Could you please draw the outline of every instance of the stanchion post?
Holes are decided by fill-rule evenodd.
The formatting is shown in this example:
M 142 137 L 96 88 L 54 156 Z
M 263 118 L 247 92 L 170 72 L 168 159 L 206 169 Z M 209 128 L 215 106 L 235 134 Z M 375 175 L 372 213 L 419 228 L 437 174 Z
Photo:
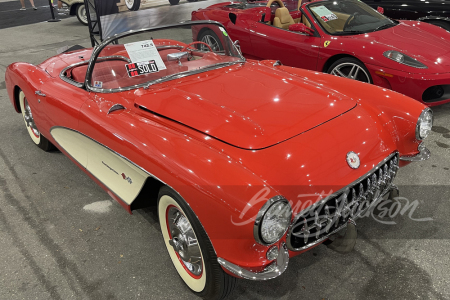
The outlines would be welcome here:
M 50 22 L 57 22 L 61 21 L 60 19 L 56 19 L 55 16 L 53 8 L 52 2 L 53 1 L 49 0 L 49 4 L 52 17 L 53 18 L 47 21 Z

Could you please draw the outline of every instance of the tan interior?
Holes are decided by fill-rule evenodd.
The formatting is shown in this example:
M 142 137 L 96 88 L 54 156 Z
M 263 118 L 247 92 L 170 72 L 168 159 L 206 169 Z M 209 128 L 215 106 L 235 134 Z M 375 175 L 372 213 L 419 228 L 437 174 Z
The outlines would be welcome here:
M 294 20 L 290 14 L 288 9 L 285 7 L 279 7 L 275 12 L 275 17 L 273 21 L 273 26 L 284 29 L 289 29 L 289 25 L 295 24 Z

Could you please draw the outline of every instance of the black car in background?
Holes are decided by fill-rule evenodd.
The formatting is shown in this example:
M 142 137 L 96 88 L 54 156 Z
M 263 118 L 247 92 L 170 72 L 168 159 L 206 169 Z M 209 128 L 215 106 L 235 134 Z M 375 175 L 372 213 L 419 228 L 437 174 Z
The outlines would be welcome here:
M 440 26 L 449 31 L 450 31 L 450 0 L 362 0 L 362 1 L 381 12 L 384 10 L 383 14 L 388 17 L 394 19 L 399 19 L 418 20 Z M 383 9 L 378 9 L 380 7 Z

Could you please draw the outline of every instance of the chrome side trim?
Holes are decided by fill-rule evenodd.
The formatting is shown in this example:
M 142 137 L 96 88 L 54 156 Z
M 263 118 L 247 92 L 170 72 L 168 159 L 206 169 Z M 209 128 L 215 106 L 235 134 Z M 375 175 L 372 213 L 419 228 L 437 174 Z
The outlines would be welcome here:
M 400 156 L 399 158 L 400 160 L 413 162 L 422 161 L 429 159 L 431 155 L 431 152 L 427 149 L 423 143 L 421 143 L 420 145 L 419 143 L 418 149 L 419 153 L 413 156 Z
M 277 258 L 273 263 L 266 267 L 264 271 L 260 272 L 253 272 L 243 268 L 239 266 L 229 262 L 222 258 L 216 258 L 221 266 L 235 275 L 240 278 L 251 280 L 269 280 L 275 278 L 279 276 L 287 269 L 289 261 L 289 253 L 285 243 L 281 243 L 280 252 Z

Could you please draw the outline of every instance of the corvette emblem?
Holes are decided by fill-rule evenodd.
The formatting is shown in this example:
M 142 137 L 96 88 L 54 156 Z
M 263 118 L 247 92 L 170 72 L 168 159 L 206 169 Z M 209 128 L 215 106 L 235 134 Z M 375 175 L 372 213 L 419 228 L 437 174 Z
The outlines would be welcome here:
M 347 153 L 347 162 L 350 167 L 354 169 L 355 169 L 359 168 L 360 164 L 360 160 L 358 155 L 355 152 L 351 151 Z

